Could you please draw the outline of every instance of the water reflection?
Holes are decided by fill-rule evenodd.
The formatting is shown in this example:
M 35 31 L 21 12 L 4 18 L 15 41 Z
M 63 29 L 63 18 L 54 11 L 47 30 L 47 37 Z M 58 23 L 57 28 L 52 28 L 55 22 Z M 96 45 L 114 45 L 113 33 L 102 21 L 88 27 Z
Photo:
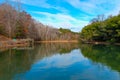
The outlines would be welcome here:
M 40 45 L 35 46 L 35 51 L 36 49 L 37 53 L 35 56 L 35 60 L 36 58 L 35 62 L 36 61 L 43 58 L 52 56 L 52 55 L 60 53 L 58 54 L 65 54 L 70 53 L 73 49 L 77 49 L 78 47 L 77 43 L 73 44 L 74 43 L 45 43 Z
M 68 53 L 73 49 L 77 48 L 77 45 L 76 44 L 72 45 L 74 44 L 53 44 L 49 43 L 51 44 L 43 44 L 35 46 L 34 49 L 26 49 L 20 50 L 22 49 L 18 50 L 20 49 L 1 49 L 0 52 L 0 80 L 12 80 L 12 79 L 16 74 L 23 73 L 29 70 L 30 70 L 31 67 L 33 63 L 39 60 L 40 60 L 45 57 L 51 56 L 58 53 L 58 52 L 62 54 Z M 18 80 L 18 77 L 17 78 Z
M 9 50 L 1 52 L 0 53 L 0 80 L 8 80 L 12 79 L 13 76 L 18 73 L 23 73 L 28 70 L 30 69 L 30 65 L 31 65 L 33 61 L 34 55 L 29 53 L 29 51 L 25 50 L 13 50 L 9 49 Z
M 94 45 L 88 45 L 68 43 L 46 43 L 48 44 L 44 44 L 36 45 L 33 49 L 31 48 L 27 49 L 27 48 L 20 50 L 22 49 L 12 49 L 4 50 L 0 51 L 0 80 L 120 80 L 120 74 L 119 76 L 120 69 L 119 64 L 120 66 L 119 60 L 120 62 L 120 52 L 119 48 L 120 46 L 114 46 Z
M 120 72 L 120 46 L 114 46 L 106 45 L 108 46 L 102 45 L 87 45 L 83 44 L 85 45 L 80 45 L 81 50 L 83 55 L 91 60 L 96 63 L 100 63 L 104 66 L 105 65 L 112 69 L 112 70 L 116 70 L 116 71 Z

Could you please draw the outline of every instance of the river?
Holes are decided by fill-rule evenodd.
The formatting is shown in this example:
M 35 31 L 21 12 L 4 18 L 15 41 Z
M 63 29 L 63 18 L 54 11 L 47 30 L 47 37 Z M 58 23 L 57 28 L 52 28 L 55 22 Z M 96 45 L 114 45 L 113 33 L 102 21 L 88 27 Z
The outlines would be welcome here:
M 102 45 L 90 45 L 86 44 L 68 43 L 46 43 L 42 44 L 36 45 L 34 47 L 30 48 L 14 48 L 0 51 L 0 80 L 120 80 L 120 46 L 114 46 L 106 45 L 108 46 Z

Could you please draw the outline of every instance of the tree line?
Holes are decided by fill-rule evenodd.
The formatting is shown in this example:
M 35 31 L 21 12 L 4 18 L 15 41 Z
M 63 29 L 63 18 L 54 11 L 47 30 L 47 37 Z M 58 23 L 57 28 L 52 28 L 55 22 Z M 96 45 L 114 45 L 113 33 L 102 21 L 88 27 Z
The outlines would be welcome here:
M 60 28 L 61 29 L 53 28 L 52 26 L 41 24 L 43 23 L 39 22 L 32 18 L 32 16 L 25 11 L 21 9 L 19 2 L 16 6 L 12 6 L 10 3 L 4 2 L 6 3 L 1 3 L 0 6 L 0 34 L 10 38 L 22 39 L 29 38 L 36 40 L 64 40 L 76 40 L 78 37 L 78 33 L 74 33 L 68 29 L 64 29 Z
M 98 17 L 91 20 L 91 23 L 83 28 L 80 34 L 80 38 L 84 40 L 85 41 L 91 41 L 89 42 L 94 41 L 107 42 L 114 43 L 118 42 L 119 44 L 120 40 L 120 14 L 119 14 L 115 16 L 110 16 L 107 18 L 106 19 L 104 15 L 99 15 Z

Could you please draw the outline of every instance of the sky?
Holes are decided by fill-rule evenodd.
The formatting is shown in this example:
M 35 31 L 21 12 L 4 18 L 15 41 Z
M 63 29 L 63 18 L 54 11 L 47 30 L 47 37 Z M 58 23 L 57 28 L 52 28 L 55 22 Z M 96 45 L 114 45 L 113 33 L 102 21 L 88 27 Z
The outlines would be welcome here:
M 94 18 L 98 15 L 100 15 L 104 14 L 105 16 L 114 15 L 118 14 L 120 10 L 120 0 L 20 0 L 21 4 L 22 4 L 22 8 L 30 14 L 31 14 L 32 17 L 38 21 L 42 22 L 43 24 L 52 26 L 56 28 L 60 28 L 60 27 L 72 30 L 73 31 L 77 32 L 81 31 L 83 27 L 89 24 L 90 20 Z M 11 0 L 10 1 L 14 2 L 17 0 Z M 1 2 L 3 2 L 3 0 L 0 1 Z

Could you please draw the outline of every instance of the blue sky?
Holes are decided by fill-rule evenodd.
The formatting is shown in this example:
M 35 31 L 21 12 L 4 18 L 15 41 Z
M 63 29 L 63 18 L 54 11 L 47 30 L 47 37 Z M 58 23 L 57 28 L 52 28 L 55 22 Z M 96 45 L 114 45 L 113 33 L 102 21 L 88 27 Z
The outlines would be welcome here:
M 33 18 L 43 23 L 44 24 L 50 25 L 57 28 L 61 28 L 59 27 L 70 29 L 73 31 L 77 31 L 75 32 L 81 31 L 82 28 L 89 23 L 91 19 L 97 16 L 97 15 L 104 14 L 107 16 L 112 14 L 113 15 L 117 15 L 120 10 L 120 0 L 21 0 L 21 4 L 22 4 L 24 9 L 30 14 L 31 14 Z M 12 2 L 17 1 L 15 0 L 11 0 Z M 1 1 L 2 3 L 2 0 Z

